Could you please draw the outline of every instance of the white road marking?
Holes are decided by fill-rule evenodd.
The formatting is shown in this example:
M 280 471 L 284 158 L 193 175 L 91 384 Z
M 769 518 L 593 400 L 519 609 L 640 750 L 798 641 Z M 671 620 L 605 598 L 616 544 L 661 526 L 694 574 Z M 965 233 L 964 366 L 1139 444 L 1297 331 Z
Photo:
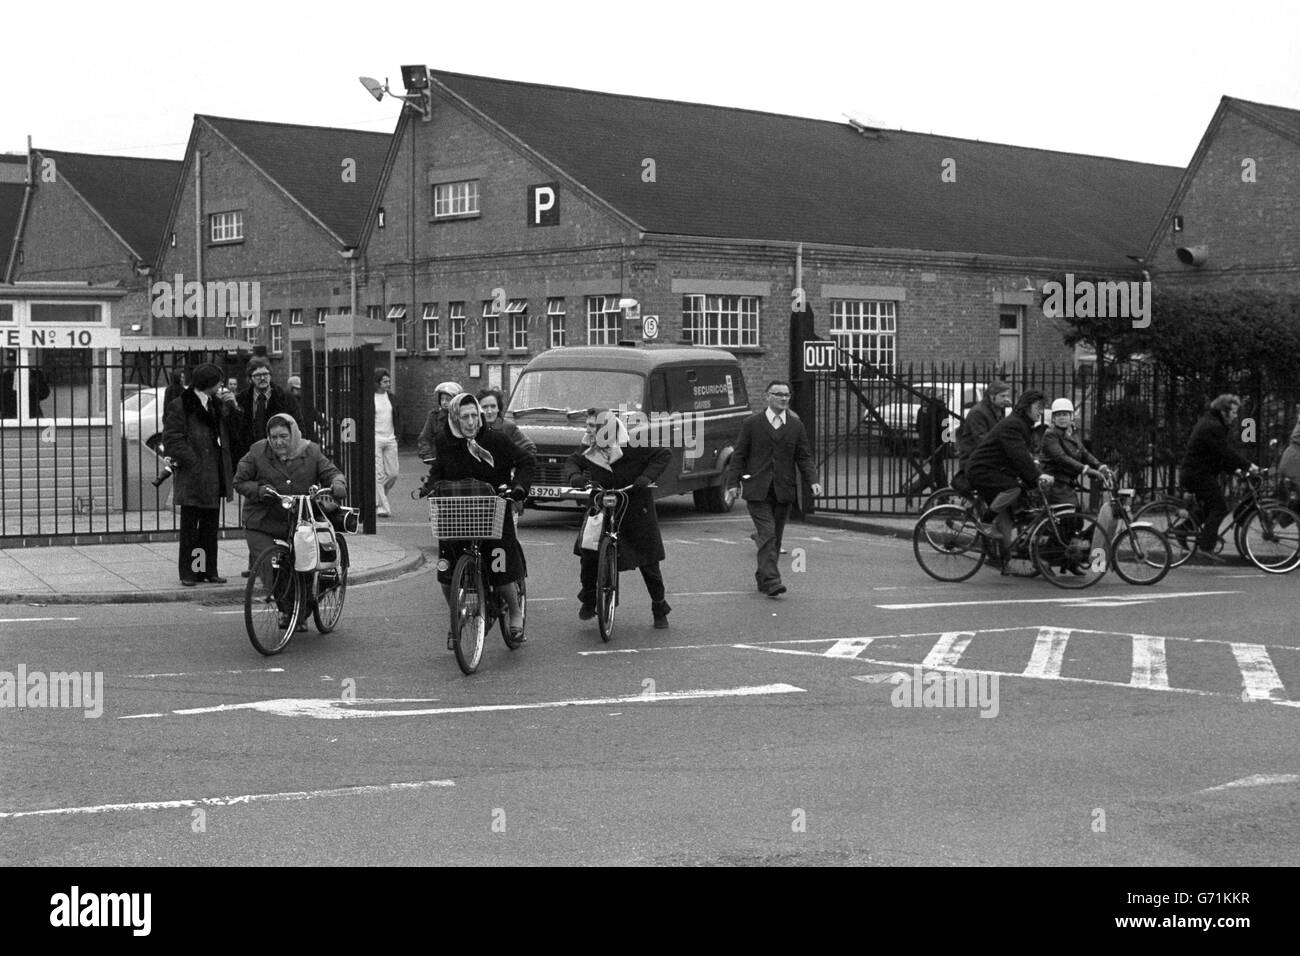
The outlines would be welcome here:
M 857 637 L 855 638 L 846 638 L 837 640 L 828 650 L 824 652 L 824 656 L 830 657 L 857 658 L 875 639 L 871 637 Z
M 436 699 L 367 699 L 348 701 L 335 698 L 325 699 L 281 699 L 176 710 L 170 713 L 183 716 L 250 710 L 282 716 L 310 717 L 328 719 L 423 716 L 450 714 L 546 709 L 574 706 L 596 706 L 639 703 L 657 703 L 673 701 L 778 694 L 801 693 L 805 690 L 788 684 L 779 683 L 766 685 L 684 691 L 674 691 L 590 699 L 578 699 L 519 704 L 476 705 L 402 710 L 364 709 L 359 705 L 424 702 Z M 138 718 L 151 715 L 132 715 L 118 719 Z
M 989 606 L 1013 604 L 1044 604 L 1087 605 L 1093 602 L 1109 599 L 1080 597 L 1061 597 L 1057 598 L 1039 598 L 1035 599 L 1017 598 L 921 603 L 893 604 L 877 604 L 876 608 L 892 610 L 904 610 L 967 606 Z M 1140 599 L 1132 599 L 1114 598 L 1127 604 L 1140 603 L 1151 601 L 1203 596 L 1235 594 L 1243 593 L 1239 591 L 1200 591 L 1156 594 L 1148 595 Z
M 853 675 L 851 679 L 866 683 L 876 684 L 879 683 L 892 683 L 906 679 L 909 675 L 904 672 L 895 671 L 890 673 L 882 674 L 860 675 Z
M 733 590 L 729 591 L 691 592 L 670 592 L 669 597 L 678 598 L 690 596 L 719 596 L 753 594 L 757 594 L 757 591 L 741 590 Z M 539 597 L 535 598 L 530 595 L 528 599 L 528 604 L 552 602 L 564 602 L 577 603 L 573 597 Z
M 1169 690 L 1165 641 L 1163 637 L 1135 633 L 1132 637 L 1132 674 L 1130 683 L 1134 686 L 1157 690 Z
M 423 781 L 344 787 L 311 791 L 254 794 L 234 796 L 152 801 L 20 811 L 0 811 L 0 819 L 13 819 L 38 816 L 81 815 L 138 810 L 157 810 L 207 806 L 227 806 L 260 802 L 290 802 L 325 797 L 373 795 L 434 787 L 455 787 L 453 780 L 428 780 Z
M 24 618 L 18 618 L 6 619 L 0 618 L 0 624 L 15 623 L 25 623 L 47 621 L 56 621 L 63 622 L 80 620 L 80 617 L 28 617 Z
M 156 673 L 148 674 L 135 674 L 125 675 L 126 677 L 136 679 L 164 678 L 177 677 L 200 676 L 257 673 L 284 673 L 286 669 L 279 667 L 235 670 L 221 670 L 190 672 Z
M 1283 784 L 1300 782 L 1300 774 L 1256 774 L 1198 791 L 1200 793 L 1209 793 L 1234 788 L 1260 786 L 1276 784 Z
M 1024 676 L 1034 678 L 1055 679 L 1059 678 L 1066 647 L 1070 634 L 1068 629 L 1049 627 L 1040 627 L 1029 662 L 1024 671 Z
M 922 666 L 927 668 L 948 667 L 955 667 L 969 644 L 974 635 L 974 631 L 961 631 L 957 632 L 944 632 L 923 661 Z
M 1242 674 L 1243 690 L 1243 700 L 1263 700 L 1276 701 L 1285 699 L 1285 689 L 1264 645 L 1232 642 L 1230 646 Z

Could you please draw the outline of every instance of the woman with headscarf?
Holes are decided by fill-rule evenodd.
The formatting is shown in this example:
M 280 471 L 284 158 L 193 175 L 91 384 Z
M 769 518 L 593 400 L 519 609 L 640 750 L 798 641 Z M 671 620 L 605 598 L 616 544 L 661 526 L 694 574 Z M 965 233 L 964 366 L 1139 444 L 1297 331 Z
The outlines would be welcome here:
M 590 483 L 607 488 L 633 486 L 619 532 L 618 547 L 618 571 L 639 569 L 651 598 L 654 628 L 668 628 L 667 616 L 671 611 L 659 565 L 665 556 L 651 486 L 671 462 L 672 454 L 667 447 L 631 446 L 626 426 L 613 410 L 587 409 L 586 427 L 582 447 L 567 458 L 567 480 L 577 488 Z M 582 548 L 582 532 L 580 528 L 573 553 L 580 557 L 580 620 L 591 620 L 596 613 L 597 552 Z
M 347 483 L 345 477 L 316 444 L 305 440 L 295 419 L 287 413 L 277 413 L 268 421 L 266 438 L 255 442 L 239 463 L 235 476 L 235 489 L 245 498 L 244 515 L 250 570 L 257 556 L 278 538 L 283 539 L 292 532 L 290 525 L 296 516 L 284 510 L 273 495 L 304 495 L 312 485 L 329 488 L 336 501 L 347 497 Z M 325 510 L 332 511 L 334 506 L 326 505 Z
M 447 403 L 447 427 L 435 436 L 434 459 L 430 467 L 429 482 L 475 480 L 487 483 L 494 489 L 504 485 L 511 487 L 511 500 L 522 501 L 532 483 L 536 457 L 502 433 L 486 427 L 479 404 L 473 395 L 462 392 Z M 509 608 L 512 639 L 525 641 L 522 615 L 515 583 L 527 577 L 524 556 L 515 531 L 513 509 L 507 509 L 502 538 L 480 541 L 480 551 L 489 557 L 484 566 L 484 583 L 497 588 Z M 439 543 L 438 579 L 450 609 L 451 571 L 460 552 L 458 542 Z M 499 570 L 498 554 L 505 558 L 505 570 Z M 454 636 L 449 629 L 448 648 L 452 648 Z

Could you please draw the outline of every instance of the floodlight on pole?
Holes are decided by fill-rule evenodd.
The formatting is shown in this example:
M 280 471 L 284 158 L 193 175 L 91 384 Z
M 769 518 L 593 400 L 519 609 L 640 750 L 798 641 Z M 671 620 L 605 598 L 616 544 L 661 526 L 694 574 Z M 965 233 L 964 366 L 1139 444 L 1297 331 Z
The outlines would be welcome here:
M 391 91 L 387 78 L 383 83 L 371 77 L 358 77 L 359 81 L 377 101 L 381 101 L 385 95 L 401 100 L 427 120 L 431 118 L 431 91 L 429 85 L 427 68 L 420 66 L 403 66 L 403 80 L 408 92 L 404 94 L 397 94 Z

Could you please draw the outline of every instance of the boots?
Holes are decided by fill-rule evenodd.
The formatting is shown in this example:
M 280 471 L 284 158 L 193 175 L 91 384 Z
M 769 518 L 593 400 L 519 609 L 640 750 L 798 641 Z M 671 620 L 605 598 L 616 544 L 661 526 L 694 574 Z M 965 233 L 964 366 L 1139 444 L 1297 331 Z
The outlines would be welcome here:
M 668 629 L 668 623 L 667 616 L 671 611 L 671 607 L 666 601 L 652 601 L 652 610 L 655 629 Z

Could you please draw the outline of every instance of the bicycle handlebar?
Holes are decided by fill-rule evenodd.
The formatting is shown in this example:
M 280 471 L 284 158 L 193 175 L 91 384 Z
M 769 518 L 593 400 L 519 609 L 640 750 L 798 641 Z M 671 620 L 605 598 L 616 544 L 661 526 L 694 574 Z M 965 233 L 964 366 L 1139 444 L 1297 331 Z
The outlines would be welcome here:
M 561 494 L 580 494 L 593 495 L 606 492 L 626 493 L 635 489 L 635 484 L 630 484 L 621 488 L 608 488 L 593 484 L 590 484 L 585 487 L 572 487 L 560 489 Z M 647 490 L 659 488 L 656 482 L 647 486 Z

